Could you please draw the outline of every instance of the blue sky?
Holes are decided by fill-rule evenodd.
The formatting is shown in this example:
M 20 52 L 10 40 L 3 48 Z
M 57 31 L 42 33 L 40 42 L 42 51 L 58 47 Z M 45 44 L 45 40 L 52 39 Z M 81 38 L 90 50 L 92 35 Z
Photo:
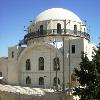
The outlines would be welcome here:
M 28 27 L 27 26 L 31 23 L 28 21 L 33 20 L 34 20 L 37 15 L 41 12 L 49 8 L 56 8 L 54 7 L 64 8 L 69 10 L 73 12 L 79 16 L 82 20 L 87 20 L 87 25 L 89 29 L 89 34 L 91 35 L 91 39 L 93 43 L 98 44 L 99 42 L 98 36 L 99 38 L 100 36 L 100 1 L 98 0 L 0 0 L 0 57 L 8 56 L 8 47 L 16 45 L 19 41 L 20 40 L 23 38 L 26 33 L 25 31 L 24 33 L 24 26 Z

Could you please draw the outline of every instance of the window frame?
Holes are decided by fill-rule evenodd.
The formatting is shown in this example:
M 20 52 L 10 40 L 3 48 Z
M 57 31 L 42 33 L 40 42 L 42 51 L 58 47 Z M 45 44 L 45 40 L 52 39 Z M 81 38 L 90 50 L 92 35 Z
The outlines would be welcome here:
M 76 50 L 76 46 L 74 45 L 73 44 L 71 48 L 72 50 L 71 49 L 72 54 L 75 54 Z
M 38 62 L 39 66 L 38 64 L 39 68 L 39 71 L 43 71 L 44 69 L 44 57 L 39 57 L 39 62 L 38 60 L 39 64 Z
M 60 61 L 58 57 L 55 57 L 53 60 L 53 69 L 54 71 L 59 70 L 60 70 Z M 57 67 L 58 65 L 58 69 Z
M 41 35 L 45 34 L 43 32 L 43 25 L 40 25 L 40 33 L 39 31 L 40 35 Z
M 59 23 L 57 23 L 57 33 L 60 34 L 61 34 L 61 24 Z
M 44 85 L 44 78 L 43 77 L 39 77 L 39 85 L 42 86 Z
M 31 63 L 30 59 L 27 59 L 26 62 L 26 69 L 27 71 L 31 70 Z
M 31 83 L 31 79 L 28 75 L 26 78 L 26 85 L 32 84 Z
M 14 58 L 14 51 L 11 52 L 11 57 Z
M 74 33 L 77 33 L 77 25 L 75 23 L 74 28 Z
M 55 76 L 53 79 L 53 86 L 57 86 L 55 85 L 58 84 L 60 85 L 61 81 L 60 81 L 59 77 L 56 78 Z M 55 79 L 59 79 L 57 80 Z M 59 83 L 57 83 L 57 82 L 58 82 Z

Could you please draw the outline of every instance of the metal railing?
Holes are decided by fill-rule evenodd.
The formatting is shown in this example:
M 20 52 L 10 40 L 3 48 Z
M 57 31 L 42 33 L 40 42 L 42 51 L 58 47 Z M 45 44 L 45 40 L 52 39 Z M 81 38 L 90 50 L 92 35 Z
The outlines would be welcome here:
M 62 35 L 60 36 L 65 35 L 78 36 L 88 38 L 86 39 L 90 40 L 90 35 L 88 33 L 79 31 L 76 31 L 68 29 L 62 29 L 58 31 L 57 29 L 50 29 L 46 30 L 41 31 L 43 32 L 39 31 L 29 33 L 24 36 L 24 42 L 26 42 L 31 39 L 39 37 L 47 36 L 50 35 L 48 36 L 55 35 L 55 36 L 58 35 Z

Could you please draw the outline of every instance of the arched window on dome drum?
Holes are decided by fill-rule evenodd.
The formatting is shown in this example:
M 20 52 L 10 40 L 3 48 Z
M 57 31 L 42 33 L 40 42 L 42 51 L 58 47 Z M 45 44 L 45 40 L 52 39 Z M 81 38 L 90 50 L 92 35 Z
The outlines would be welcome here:
M 14 58 L 14 51 L 12 51 L 12 55 L 11 53 L 12 58 Z
M 57 33 L 61 34 L 61 24 L 59 23 L 57 23 Z
M 31 84 L 31 79 L 28 75 L 26 78 L 26 84 Z
M 77 33 L 77 25 L 74 25 L 74 33 Z
M 31 68 L 30 59 L 27 59 L 26 62 L 26 70 L 31 70 Z
M 44 59 L 45 58 L 41 57 L 39 59 L 39 70 L 44 70 Z
M 58 84 L 60 85 L 60 79 L 55 77 L 53 80 L 53 84 L 55 87 L 57 83 Z M 57 81 L 57 79 L 58 79 L 58 80 Z
M 44 79 L 45 78 L 41 77 L 39 79 L 39 85 L 44 85 Z
M 57 57 L 53 59 L 53 67 L 54 71 L 59 70 L 60 70 L 60 65 L 59 58 Z
M 43 25 L 40 25 L 40 35 L 43 35 Z

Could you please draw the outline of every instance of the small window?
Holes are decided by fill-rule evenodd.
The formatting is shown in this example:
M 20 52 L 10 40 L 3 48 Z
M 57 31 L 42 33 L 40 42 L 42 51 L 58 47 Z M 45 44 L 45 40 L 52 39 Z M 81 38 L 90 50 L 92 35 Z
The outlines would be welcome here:
M 77 33 L 77 25 L 74 25 L 74 33 Z
M 44 70 L 44 59 L 45 58 L 41 57 L 39 59 L 39 70 Z
M 55 72 L 55 70 L 60 70 L 60 65 L 59 58 L 57 57 L 53 59 L 53 64 L 54 68 L 53 66 Z
M 31 70 L 31 68 L 30 59 L 27 59 L 26 62 L 26 70 Z
M 26 84 L 31 84 L 31 79 L 28 75 L 26 78 Z
M 43 25 L 40 25 L 40 35 L 43 35 Z
M 14 58 L 14 51 L 12 51 L 12 55 L 11 53 L 12 58 Z
M 59 22 L 57 25 L 57 33 L 61 34 L 61 24 Z
M 2 72 L 0 72 L 0 77 L 2 77 Z
M 53 84 L 55 87 L 57 83 L 58 84 L 60 85 L 60 79 L 55 77 L 53 80 Z M 58 79 L 58 80 L 57 81 L 57 79 Z
M 41 77 L 39 79 L 39 85 L 44 85 L 44 79 L 45 78 Z
M 75 53 L 75 45 L 72 45 L 72 53 Z

